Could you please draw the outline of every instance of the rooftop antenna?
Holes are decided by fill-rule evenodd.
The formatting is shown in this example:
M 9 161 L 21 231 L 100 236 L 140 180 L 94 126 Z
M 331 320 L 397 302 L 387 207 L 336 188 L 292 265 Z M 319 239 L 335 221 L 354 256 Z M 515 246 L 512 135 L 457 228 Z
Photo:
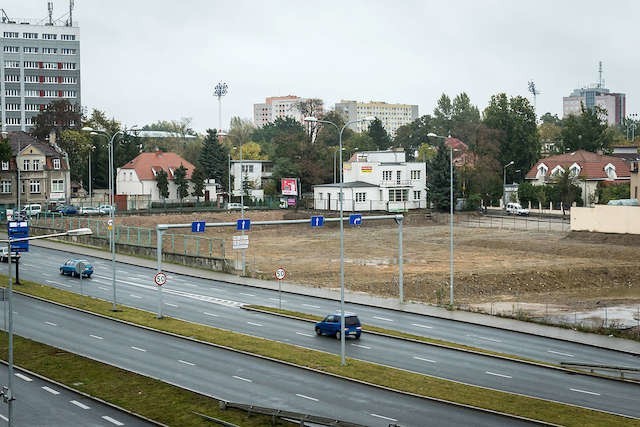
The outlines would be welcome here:
M 536 110 L 537 96 L 537 95 L 541 93 L 539 90 L 537 90 L 536 86 L 533 80 L 530 80 L 528 83 L 528 91 L 533 95 L 534 105 L 534 111 Z
M 2 23 L 12 23 L 11 20 L 6 13 L 4 9 L 0 9 L 0 10 L 2 17 Z
M 70 0 L 69 5 L 69 18 L 67 22 L 67 26 L 73 26 L 73 22 L 72 13 L 74 6 L 74 0 Z
M 598 88 L 602 88 L 604 86 L 604 82 L 602 76 L 603 71 L 602 66 L 602 61 L 599 61 L 599 75 Z
M 52 15 L 53 11 L 53 2 L 49 1 L 51 2 L 48 2 L 48 19 L 49 17 L 48 25 L 53 25 Z

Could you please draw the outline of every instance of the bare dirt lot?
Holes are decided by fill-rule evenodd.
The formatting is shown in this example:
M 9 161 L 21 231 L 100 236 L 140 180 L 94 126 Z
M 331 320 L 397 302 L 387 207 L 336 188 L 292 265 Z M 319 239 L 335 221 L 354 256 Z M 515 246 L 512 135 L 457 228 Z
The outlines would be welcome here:
M 539 317 L 569 313 L 596 311 L 603 307 L 628 306 L 634 312 L 640 305 L 638 255 L 640 248 L 640 236 L 552 231 L 514 231 L 456 226 L 454 232 L 455 300 L 457 305 L 468 309 L 515 314 L 521 311 Z M 339 287 L 339 229 L 337 223 L 328 223 L 322 228 L 311 228 L 308 224 L 267 226 L 253 226 L 249 232 L 250 246 L 246 253 L 248 275 L 269 279 L 273 277 L 274 270 L 281 266 L 287 269 L 287 280 L 315 287 Z M 404 289 L 405 299 L 445 305 L 448 301 L 450 264 L 449 228 L 446 221 L 434 221 L 423 214 L 406 216 L 403 231 Z M 398 227 L 392 220 L 368 221 L 360 228 L 345 227 L 345 283 L 349 290 L 388 296 L 398 296 Z M 156 223 L 187 223 L 197 220 L 212 222 L 233 222 L 241 216 L 239 212 L 181 215 L 141 216 L 122 217 L 121 224 L 154 228 Z M 287 211 L 249 211 L 244 215 L 253 221 L 282 219 L 309 218 L 312 213 Z M 207 236 L 225 238 L 228 258 L 239 258 L 239 252 L 231 250 L 232 235 L 240 234 L 234 228 L 207 228 Z

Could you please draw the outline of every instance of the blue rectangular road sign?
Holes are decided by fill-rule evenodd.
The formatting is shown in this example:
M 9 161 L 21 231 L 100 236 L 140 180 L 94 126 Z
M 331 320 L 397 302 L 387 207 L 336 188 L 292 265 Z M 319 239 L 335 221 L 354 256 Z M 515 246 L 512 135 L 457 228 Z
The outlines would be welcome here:
M 8 221 L 8 236 L 10 240 L 15 239 L 25 238 L 29 237 L 29 229 L 27 221 Z M 12 252 L 28 252 L 29 248 L 29 240 L 14 242 L 11 243 L 11 248 Z
M 239 231 L 246 230 L 250 230 L 251 224 L 250 219 L 238 219 L 237 222 L 237 230 Z
M 322 216 L 312 216 L 311 219 L 310 224 L 311 222 L 311 227 L 320 227 L 324 225 L 324 217 Z
M 362 224 L 362 215 L 360 214 L 351 214 L 349 217 L 349 224 L 353 226 L 357 226 Z
M 191 230 L 193 233 L 204 232 L 205 232 L 205 221 L 194 221 L 191 226 Z

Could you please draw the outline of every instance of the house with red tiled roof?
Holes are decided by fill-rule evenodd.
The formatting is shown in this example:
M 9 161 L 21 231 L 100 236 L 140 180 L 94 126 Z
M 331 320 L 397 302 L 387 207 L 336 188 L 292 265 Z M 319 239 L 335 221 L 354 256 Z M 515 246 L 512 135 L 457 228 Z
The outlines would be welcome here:
M 175 176 L 175 171 L 182 165 L 186 170 L 186 179 L 190 181 L 195 166 L 177 154 L 158 151 L 141 153 L 133 159 L 121 167 L 117 168 L 116 183 L 116 195 L 139 196 L 145 196 L 151 202 L 162 200 L 157 184 L 156 178 L 157 174 L 160 170 L 164 170 L 167 174 L 169 185 L 169 195 L 168 199 L 179 199 L 177 192 L 177 187 L 174 182 Z M 189 194 L 193 191 L 190 185 Z
M 629 183 L 631 174 L 628 163 L 622 158 L 594 153 L 583 150 L 542 158 L 530 169 L 525 178 L 534 185 L 544 185 L 563 173 L 568 169 L 579 182 L 580 187 L 587 196 L 583 198 L 587 204 L 595 202 L 596 187 L 601 183 Z

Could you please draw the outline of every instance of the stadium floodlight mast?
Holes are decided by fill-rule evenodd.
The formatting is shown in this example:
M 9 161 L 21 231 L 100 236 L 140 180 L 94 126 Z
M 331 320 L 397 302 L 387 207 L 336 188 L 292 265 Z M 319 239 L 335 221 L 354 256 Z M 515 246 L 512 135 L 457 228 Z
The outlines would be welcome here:
M 15 398 L 13 391 L 14 362 L 13 357 L 13 303 L 12 292 L 13 294 L 11 261 L 12 247 L 12 243 L 24 242 L 32 240 L 66 236 L 75 236 L 90 235 L 94 232 L 89 228 L 79 228 L 57 233 L 27 237 L 12 239 L 0 240 L 0 242 L 8 244 L 8 293 L 7 297 L 8 323 L 8 379 L 7 386 L 2 388 L 0 392 L 3 401 L 8 404 L 8 411 L 7 415 L 9 427 L 13 426 L 13 402 Z
M 375 121 L 375 117 L 370 116 L 346 122 L 340 129 L 337 124 L 330 121 L 317 119 L 316 117 L 311 116 L 303 118 L 305 122 L 316 123 L 325 123 L 334 126 L 339 133 L 339 162 L 340 166 L 339 181 L 339 203 L 340 245 L 340 300 L 341 322 L 340 338 L 341 342 L 341 365 L 345 366 L 345 332 L 344 289 L 344 234 L 343 195 L 343 157 L 342 136 L 345 128 L 354 123 Z
M 221 101 L 222 97 L 226 95 L 228 92 L 228 84 L 224 82 L 219 82 L 214 88 L 214 95 L 218 98 L 219 110 L 219 131 L 222 131 L 222 126 Z

